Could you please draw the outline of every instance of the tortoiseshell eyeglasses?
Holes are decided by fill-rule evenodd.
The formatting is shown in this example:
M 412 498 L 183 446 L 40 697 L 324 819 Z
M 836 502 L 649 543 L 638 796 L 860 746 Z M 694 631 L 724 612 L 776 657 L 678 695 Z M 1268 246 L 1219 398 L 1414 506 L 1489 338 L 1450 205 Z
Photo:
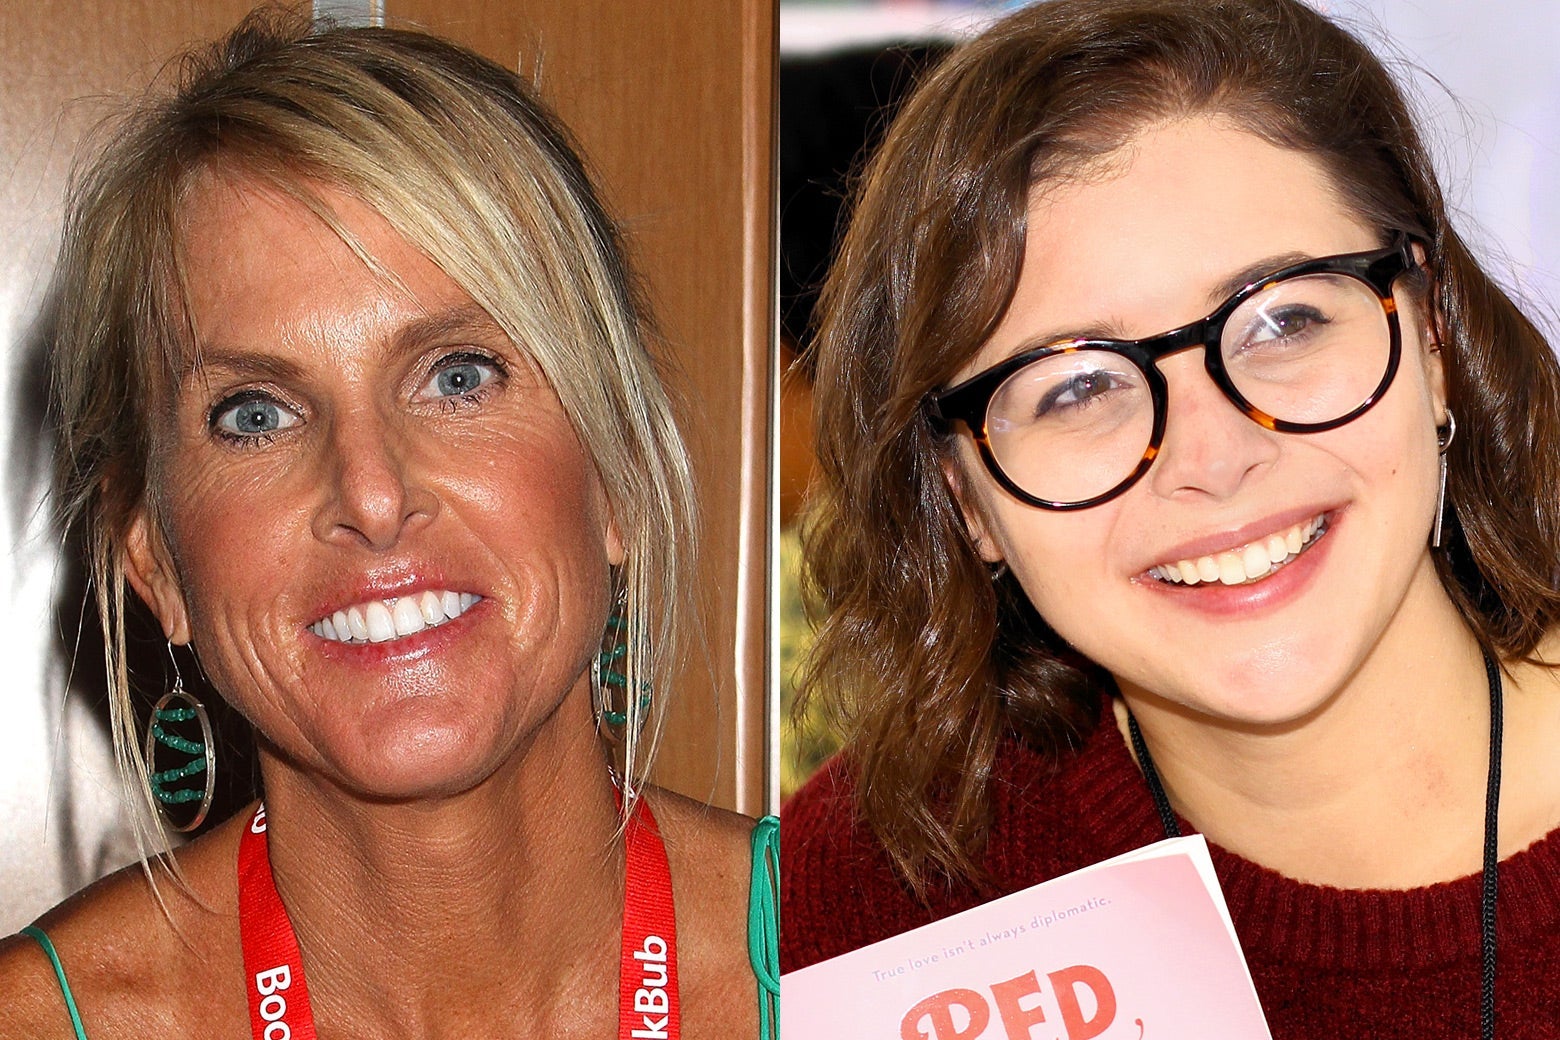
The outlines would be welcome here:
M 1243 286 L 1204 318 L 1162 334 L 1138 340 L 1072 339 L 1047 343 L 1009 358 L 947 390 L 927 395 L 928 414 L 941 433 L 962 421 L 972 433 L 986 468 L 1004 488 L 1030 505 L 1053 510 L 1085 509 L 1119 496 L 1148 471 L 1161 446 L 1166 423 L 1167 391 L 1159 360 L 1201 346 L 1208 376 L 1243 414 L 1268 430 L 1308 434 L 1337 428 L 1369 410 L 1390 386 L 1401 359 L 1401 332 L 1392 288 L 1397 279 L 1416 265 L 1409 237 L 1400 234 L 1391 248 L 1306 260 Z

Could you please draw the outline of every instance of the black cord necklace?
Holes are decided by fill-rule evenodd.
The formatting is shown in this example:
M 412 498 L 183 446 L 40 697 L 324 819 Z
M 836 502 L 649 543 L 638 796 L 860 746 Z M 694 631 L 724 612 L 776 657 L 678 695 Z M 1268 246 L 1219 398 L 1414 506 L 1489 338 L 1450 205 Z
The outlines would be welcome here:
M 1498 829 L 1503 733 L 1503 688 L 1498 666 L 1489 652 L 1483 654 L 1489 693 L 1490 709 L 1489 760 L 1486 791 L 1481 906 L 1480 911 L 1482 960 L 1480 1006 L 1481 1040 L 1493 1040 L 1495 1019 L 1496 921 L 1498 890 Z M 1167 837 L 1180 837 L 1182 832 L 1136 719 L 1128 711 L 1129 736 Z

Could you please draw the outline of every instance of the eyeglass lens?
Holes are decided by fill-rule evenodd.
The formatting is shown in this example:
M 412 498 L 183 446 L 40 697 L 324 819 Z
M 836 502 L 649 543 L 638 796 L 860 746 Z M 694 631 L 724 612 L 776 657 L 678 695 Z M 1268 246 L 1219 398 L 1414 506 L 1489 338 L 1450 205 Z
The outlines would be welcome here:
M 1007 478 L 1032 496 L 1058 503 L 1082 502 L 1110 491 L 1134 472 L 1151 444 L 1156 408 L 1147 375 L 1129 358 L 1110 350 L 1085 348 L 1045 356 L 1013 373 L 997 390 L 988 407 L 986 429 L 991 454 Z M 1325 273 L 1286 278 L 1245 299 L 1227 318 L 1217 345 L 1228 380 L 1249 406 L 1275 419 L 1302 424 L 1326 423 L 1350 414 L 1376 391 L 1390 364 L 1391 334 L 1387 312 L 1373 287 L 1347 274 Z

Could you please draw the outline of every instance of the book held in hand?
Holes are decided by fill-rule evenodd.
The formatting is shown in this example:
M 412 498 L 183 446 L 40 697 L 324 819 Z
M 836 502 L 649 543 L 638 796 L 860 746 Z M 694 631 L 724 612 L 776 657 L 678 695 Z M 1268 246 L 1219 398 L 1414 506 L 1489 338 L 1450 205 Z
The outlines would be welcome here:
M 1156 843 L 782 977 L 783 1040 L 1271 1040 L 1203 838 L 1196 835 Z

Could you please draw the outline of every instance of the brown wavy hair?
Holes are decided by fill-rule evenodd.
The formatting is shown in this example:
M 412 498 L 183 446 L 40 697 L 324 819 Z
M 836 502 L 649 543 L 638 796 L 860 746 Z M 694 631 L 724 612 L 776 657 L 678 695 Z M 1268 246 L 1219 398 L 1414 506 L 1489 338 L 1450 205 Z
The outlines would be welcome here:
M 1016 13 L 952 54 L 921 83 L 861 176 L 850 225 L 823 293 L 816 350 L 819 481 L 804 534 L 806 595 L 820 630 L 801 681 L 805 695 L 824 699 L 845 726 L 860 810 L 910 884 L 923 895 L 933 873 L 974 881 L 988 818 L 987 790 L 1000 741 L 1012 734 L 1058 762 L 1092 730 L 1109 677 L 1060 643 L 1009 575 L 996 579 L 975 551 L 940 467 L 952 443 L 933 433 L 922 404 L 927 392 L 945 386 L 991 335 L 1012 299 L 1023 258 L 1028 198 L 1035 185 L 1081 174 L 1149 123 L 1195 114 L 1220 114 L 1274 144 L 1321 161 L 1349 207 L 1383 233 L 1407 231 L 1426 246 L 1430 309 L 1439 334 L 1459 433 L 1449 453 L 1450 545 L 1435 559 L 1442 581 L 1483 645 L 1505 658 L 1528 656 L 1560 616 L 1560 369 L 1540 332 L 1477 263 L 1452 227 L 1428 154 L 1403 97 L 1382 63 L 1356 38 L 1296 0 L 1053 0 Z

